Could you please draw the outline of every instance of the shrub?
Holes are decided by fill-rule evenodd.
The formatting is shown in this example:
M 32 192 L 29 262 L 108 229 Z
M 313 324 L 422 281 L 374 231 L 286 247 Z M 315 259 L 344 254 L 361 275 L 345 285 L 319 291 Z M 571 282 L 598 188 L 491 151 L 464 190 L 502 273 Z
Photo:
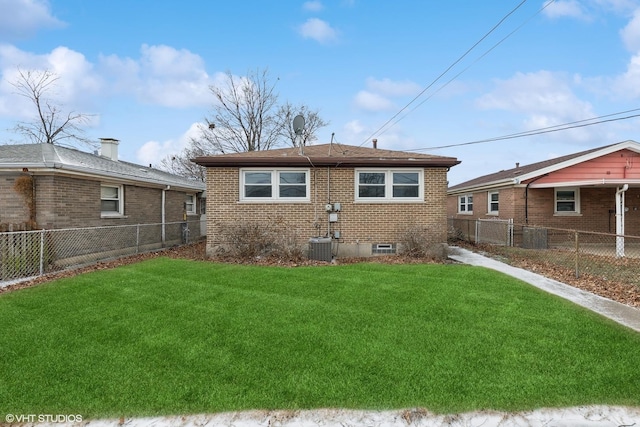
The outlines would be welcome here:
M 223 238 L 226 249 L 226 255 L 245 261 L 249 261 L 261 258 L 272 258 L 276 260 L 297 261 L 305 258 L 306 253 L 298 242 L 295 230 L 277 222 L 266 223 L 252 223 L 244 222 L 237 224 L 228 224 L 224 227 Z
M 434 233 L 432 233 L 429 227 L 412 224 L 402 231 L 399 236 L 400 248 L 400 254 L 406 256 L 416 258 L 427 258 L 440 261 L 446 260 L 448 256 L 448 249 L 447 245 L 441 242 L 437 242 L 433 237 Z

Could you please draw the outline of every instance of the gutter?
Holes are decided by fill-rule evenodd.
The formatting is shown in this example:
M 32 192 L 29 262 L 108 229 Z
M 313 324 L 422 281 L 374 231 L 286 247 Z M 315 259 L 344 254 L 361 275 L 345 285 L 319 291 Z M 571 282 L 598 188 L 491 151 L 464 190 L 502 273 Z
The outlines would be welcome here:
M 86 168 L 64 165 L 60 163 L 48 164 L 23 164 L 17 169 L 13 163 L 12 169 L 20 173 L 25 167 L 32 173 L 65 173 L 71 175 L 81 176 L 88 179 L 107 178 L 114 182 L 126 184 L 138 184 L 143 183 L 148 184 L 152 184 L 150 187 L 163 188 L 169 185 L 175 189 L 183 191 L 204 191 L 205 187 L 204 183 L 201 185 L 188 186 L 182 183 L 178 183 L 174 181 L 160 180 L 151 177 L 146 178 L 133 175 L 114 172 L 107 172 L 90 168 Z
M 315 166 L 338 167 L 372 166 L 405 167 L 452 167 L 462 162 L 452 158 L 435 158 L 431 159 L 411 158 L 357 158 L 341 157 L 339 158 L 326 156 L 324 157 L 314 157 L 310 158 Z M 248 167 L 271 166 L 307 166 L 309 162 L 308 157 L 259 157 L 243 159 L 244 158 L 210 157 L 198 157 L 192 160 L 199 165 L 209 167 Z

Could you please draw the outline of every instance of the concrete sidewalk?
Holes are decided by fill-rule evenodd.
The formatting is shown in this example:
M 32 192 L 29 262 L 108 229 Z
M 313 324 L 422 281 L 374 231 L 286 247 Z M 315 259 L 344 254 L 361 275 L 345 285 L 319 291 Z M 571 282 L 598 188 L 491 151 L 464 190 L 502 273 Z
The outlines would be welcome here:
M 484 267 L 499 271 L 519 279 L 550 293 L 564 298 L 613 320 L 640 333 L 640 310 L 582 290 L 526 270 L 514 267 L 463 248 L 451 246 L 449 258 L 462 263 Z

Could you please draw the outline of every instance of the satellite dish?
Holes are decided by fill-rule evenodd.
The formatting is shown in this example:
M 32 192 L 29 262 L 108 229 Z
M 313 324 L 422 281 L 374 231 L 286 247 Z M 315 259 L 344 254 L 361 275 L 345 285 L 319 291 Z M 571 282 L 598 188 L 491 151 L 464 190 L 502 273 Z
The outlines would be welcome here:
M 303 116 L 301 115 L 297 115 L 293 120 L 293 128 L 296 135 L 301 135 L 303 131 L 305 124 L 305 120 Z

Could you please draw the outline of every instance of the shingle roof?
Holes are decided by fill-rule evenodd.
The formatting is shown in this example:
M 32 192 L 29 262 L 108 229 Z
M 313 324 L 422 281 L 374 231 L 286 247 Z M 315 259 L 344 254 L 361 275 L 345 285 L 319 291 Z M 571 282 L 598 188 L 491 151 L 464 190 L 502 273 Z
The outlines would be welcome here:
M 198 164 L 209 167 L 276 166 L 342 166 L 346 167 L 355 166 L 409 166 L 432 167 L 451 167 L 460 163 L 456 158 L 413 153 L 398 151 L 338 144 L 318 144 L 304 147 L 303 152 L 298 148 L 292 147 L 288 148 L 198 157 L 194 161 Z
M 478 177 L 456 185 L 449 187 L 448 191 L 454 191 L 468 188 L 472 188 L 490 184 L 511 181 L 515 178 L 536 172 L 550 167 L 554 165 L 560 164 L 604 149 L 619 144 L 612 144 L 579 152 L 539 162 L 493 173 Z
M 21 168 L 36 169 L 55 169 L 61 172 L 66 170 L 93 176 L 130 180 L 148 184 L 167 185 L 201 191 L 205 189 L 205 183 L 192 180 L 156 169 L 124 161 L 115 161 L 99 155 L 85 152 L 75 149 L 63 147 L 52 144 L 18 144 L 14 145 L 0 145 L 0 170 Z

